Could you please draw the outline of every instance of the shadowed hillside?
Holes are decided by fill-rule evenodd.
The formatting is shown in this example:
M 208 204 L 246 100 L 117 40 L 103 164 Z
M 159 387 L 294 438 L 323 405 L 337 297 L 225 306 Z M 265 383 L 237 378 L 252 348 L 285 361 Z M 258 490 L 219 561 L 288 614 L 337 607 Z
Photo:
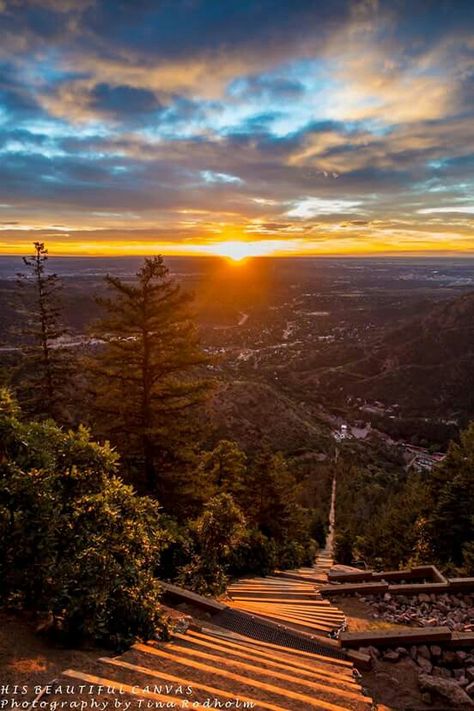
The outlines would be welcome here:
M 213 405 L 214 423 L 219 436 L 234 439 L 247 451 L 266 445 L 275 450 L 291 453 L 301 449 L 325 452 L 330 442 L 328 426 L 307 417 L 303 408 L 268 385 L 249 381 L 235 381 L 222 387 L 215 396 Z
M 324 389 L 343 387 L 345 393 L 368 401 L 377 400 L 387 404 L 397 403 L 407 412 L 420 415 L 429 410 L 432 414 L 473 416 L 474 406 L 474 291 L 452 301 L 436 305 L 427 315 L 412 320 L 404 326 L 390 332 L 368 350 L 366 358 L 347 363 L 334 370 L 324 372 L 321 377 Z

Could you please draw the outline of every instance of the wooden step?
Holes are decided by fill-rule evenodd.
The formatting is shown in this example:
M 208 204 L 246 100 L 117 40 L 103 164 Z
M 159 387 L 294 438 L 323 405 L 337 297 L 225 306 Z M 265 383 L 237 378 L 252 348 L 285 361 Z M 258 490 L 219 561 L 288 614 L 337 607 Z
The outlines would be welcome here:
M 386 646 L 410 644 L 425 643 L 429 644 L 451 639 L 451 630 L 447 627 L 431 627 L 429 628 L 418 628 L 398 630 L 394 629 L 374 632 L 344 632 L 339 635 L 339 640 L 344 647 L 379 646 Z
M 326 682 L 322 683 L 304 680 L 297 676 L 287 673 L 267 670 L 255 664 L 248 664 L 220 657 L 216 660 L 215 656 L 205 653 L 196 653 L 189 649 L 182 647 L 171 652 L 167 651 L 166 647 L 160 648 L 156 646 L 137 644 L 132 648 L 160 659 L 171 660 L 180 665 L 227 679 L 252 688 L 254 696 L 257 689 L 279 695 L 297 702 L 304 702 L 309 707 L 334 711 L 353 707 L 356 702 L 370 703 L 370 699 L 364 696 L 361 692 L 331 687 Z M 272 677 L 271 683 L 261 680 L 261 676 Z

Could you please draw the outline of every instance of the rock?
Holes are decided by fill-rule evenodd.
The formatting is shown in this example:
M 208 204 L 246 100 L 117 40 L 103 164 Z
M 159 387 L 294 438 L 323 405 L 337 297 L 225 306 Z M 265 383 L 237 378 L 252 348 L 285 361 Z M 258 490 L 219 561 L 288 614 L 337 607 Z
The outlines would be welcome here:
M 434 657 L 441 657 L 442 653 L 442 650 L 440 646 L 436 645 L 431 645 L 430 648 L 431 655 Z
M 443 667 L 434 667 L 432 672 L 433 676 L 436 676 L 444 678 L 451 678 L 452 675 L 450 670 Z
M 376 647 L 372 646 L 366 646 L 362 647 L 359 647 L 358 651 L 369 656 L 373 659 L 378 659 L 380 656 L 380 652 Z
M 418 655 L 426 659 L 430 660 L 431 656 L 430 651 L 427 645 L 420 645 L 418 648 Z
M 376 659 L 380 658 L 381 654 L 380 650 L 374 646 L 373 647 L 372 645 L 368 647 L 368 654 L 374 659 Z
M 451 664 L 455 664 L 457 661 L 457 657 L 455 652 L 448 650 L 444 651 L 442 656 L 443 662 L 449 665 Z
M 176 619 L 173 622 L 174 631 L 178 633 L 183 634 L 187 631 L 192 621 L 191 617 L 187 615 L 187 616 Z
M 408 650 L 404 647 L 399 646 L 394 650 L 401 656 L 407 656 L 408 654 Z
M 390 602 L 392 599 L 392 597 L 390 593 L 388 592 L 386 592 L 383 597 L 383 600 L 386 602 Z
M 459 705 L 474 706 L 474 702 L 468 694 L 460 687 L 456 681 L 428 675 L 421 673 L 418 678 L 419 685 L 422 691 L 432 692 L 436 693 L 446 699 L 454 705 Z
M 433 666 L 429 660 L 419 655 L 418 654 L 416 661 L 418 665 L 423 671 L 426 674 L 431 674 L 433 667 Z
M 397 652 L 393 650 L 387 650 L 383 655 L 383 657 L 382 657 L 384 661 L 394 662 L 398 662 L 400 658 L 400 654 Z
M 474 680 L 474 667 L 467 667 L 465 670 L 466 676 L 469 682 L 473 682 Z

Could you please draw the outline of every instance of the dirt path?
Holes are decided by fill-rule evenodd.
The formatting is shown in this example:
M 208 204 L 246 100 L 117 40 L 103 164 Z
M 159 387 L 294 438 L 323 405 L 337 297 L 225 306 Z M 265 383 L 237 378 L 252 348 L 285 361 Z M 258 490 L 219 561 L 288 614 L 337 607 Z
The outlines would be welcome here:
M 52 645 L 50 641 L 36 634 L 33 623 L 24 616 L 10 614 L 1 612 L 0 617 L 0 700 L 6 697 L 1 688 L 7 686 L 24 686 L 28 687 L 28 693 L 21 696 L 21 701 L 31 701 L 35 698 L 34 686 L 44 686 L 58 676 L 63 669 L 70 666 L 86 668 L 96 659 L 104 654 L 104 650 L 97 649 L 89 650 L 77 650 Z

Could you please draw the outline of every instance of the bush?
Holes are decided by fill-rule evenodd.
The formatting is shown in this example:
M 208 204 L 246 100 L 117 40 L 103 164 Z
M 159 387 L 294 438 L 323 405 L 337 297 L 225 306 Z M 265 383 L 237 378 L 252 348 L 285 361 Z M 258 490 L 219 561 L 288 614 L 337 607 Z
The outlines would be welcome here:
M 162 522 L 168 533 L 170 540 L 166 547 L 161 551 L 158 565 L 155 570 L 156 577 L 165 581 L 172 581 L 176 579 L 177 572 L 190 563 L 192 558 L 195 553 L 195 543 L 188 527 L 179 525 L 175 519 L 162 515 Z
M 182 568 L 178 577 L 178 583 L 190 588 L 199 594 L 208 595 L 217 595 L 223 593 L 228 582 L 227 574 L 228 562 L 232 548 L 238 544 L 243 537 L 245 520 L 241 511 L 236 505 L 229 494 L 223 493 L 212 498 L 205 507 L 203 513 L 192 525 L 195 541 L 195 552 L 190 562 Z
M 470 576 L 474 576 L 474 542 L 471 541 L 463 545 L 463 571 L 465 575 Z
M 149 638 L 158 629 L 162 629 L 159 604 L 159 584 L 152 574 L 166 537 L 160 524 L 157 504 L 146 497 L 139 497 L 116 477 L 117 458 L 108 446 L 101 446 L 91 441 L 87 429 L 65 433 L 52 422 L 23 424 L 19 422 L 7 402 L 0 406 L 0 574 L 0 598 L 5 602 L 42 613 L 49 620 L 48 628 L 70 639 L 87 638 L 107 646 L 124 647 L 136 637 Z
M 291 569 L 309 565 L 313 565 L 318 548 L 316 542 L 309 540 L 304 542 L 295 540 L 288 540 L 279 546 L 278 553 L 278 566 L 282 569 Z
M 276 543 L 254 528 L 246 532 L 242 540 L 232 551 L 229 557 L 229 572 L 236 577 L 249 574 L 262 575 L 270 575 L 277 566 L 278 560 Z
M 351 533 L 348 530 L 344 529 L 335 536 L 335 548 L 334 557 L 336 562 L 345 565 L 350 565 L 353 560 L 353 541 Z
M 311 536 L 317 543 L 320 547 L 325 545 L 326 538 L 328 534 L 328 523 L 326 515 L 323 519 L 321 512 L 317 511 L 312 516 L 310 526 L 310 532 Z

